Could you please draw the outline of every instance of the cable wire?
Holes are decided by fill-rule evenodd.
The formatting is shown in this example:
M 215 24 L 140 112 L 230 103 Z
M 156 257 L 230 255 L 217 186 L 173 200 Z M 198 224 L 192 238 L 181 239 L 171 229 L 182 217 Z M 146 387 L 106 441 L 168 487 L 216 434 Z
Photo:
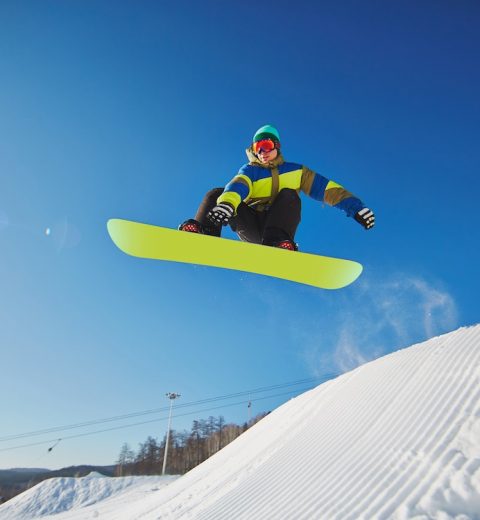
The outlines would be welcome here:
M 50 433 L 82 428 L 99 424 L 119 421 L 141 416 L 164 412 L 168 410 L 170 406 L 165 406 L 159 408 L 147 410 L 82 422 L 16 434 L 0 437 L 0 442 L 6 442 L 19 439 L 44 435 Z M 295 381 L 257 388 L 252 390 L 243 391 L 185 403 L 181 403 L 175 406 L 175 409 L 193 407 L 222 400 L 232 399 L 238 397 L 255 394 L 287 387 L 328 380 L 339 375 L 335 373 L 327 373 L 318 377 L 308 378 Z
M 298 390 L 285 392 L 282 393 L 240 401 L 235 403 L 225 404 L 214 407 L 173 415 L 174 418 L 187 416 L 199 413 L 208 412 L 214 410 L 236 406 L 250 402 L 259 401 L 286 395 L 296 392 L 302 393 L 316 387 L 309 387 Z M 166 420 L 168 417 L 159 418 L 115 427 L 62 437 L 62 442 L 66 440 L 89 436 L 112 431 L 119 430 Z M 10 451 L 23 448 L 37 446 L 54 442 L 60 440 L 56 439 L 49 439 L 49 440 L 9 447 L 0 449 L 0 452 Z

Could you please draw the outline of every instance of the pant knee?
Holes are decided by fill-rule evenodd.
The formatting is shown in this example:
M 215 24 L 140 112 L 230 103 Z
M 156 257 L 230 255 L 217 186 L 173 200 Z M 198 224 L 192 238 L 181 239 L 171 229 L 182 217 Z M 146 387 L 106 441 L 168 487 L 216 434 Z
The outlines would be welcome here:
M 212 189 L 206 193 L 205 198 L 207 200 L 214 200 L 216 203 L 216 201 L 221 194 L 223 193 L 224 189 L 225 188 L 214 188 Z
M 216 201 L 223 191 L 223 188 L 214 188 L 206 193 L 199 207 L 195 216 L 195 220 L 205 225 L 210 224 L 207 218 L 207 215 L 216 204 Z

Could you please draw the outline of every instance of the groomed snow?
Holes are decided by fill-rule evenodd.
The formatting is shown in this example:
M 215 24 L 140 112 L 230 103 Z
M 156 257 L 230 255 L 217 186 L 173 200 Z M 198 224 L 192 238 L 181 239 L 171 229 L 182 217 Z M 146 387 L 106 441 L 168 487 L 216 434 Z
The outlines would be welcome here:
M 104 520 L 152 520 L 156 519 L 235 520 L 294 520 L 425 519 L 454 520 L 480 519 L 480 325 L 456 331 L 397 352 L 362 366 L 292 400 L 280 407 L 220 452 L 184 476 L 152 493 L 150 484 L 135 496 L 128 492 L 86 508 L 77 506 L 68 512 L 48 517 L 52 520 L 100 518 Z M 40 497 L 42 507 L 47 509 L 55 498 L 47 494 Z M 25 516 L 10 517 L 2 516 L 8 503 L 0 507 L 0 517 L 25 520 Z M 15 499 L 21 502 L 31 490 Z

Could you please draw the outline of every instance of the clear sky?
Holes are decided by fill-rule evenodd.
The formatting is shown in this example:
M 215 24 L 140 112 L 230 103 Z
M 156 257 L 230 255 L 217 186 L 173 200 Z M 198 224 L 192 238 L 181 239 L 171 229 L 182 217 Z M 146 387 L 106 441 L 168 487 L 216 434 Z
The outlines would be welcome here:
M 0 449 L 41 441 L 45 444 L 0 452 L 0 468 L 19 466 L 59 467 L 78 463 L 113 463 L 124 441 L 135 447 L 149 435 L 161 437 L 166 429 L 165 413 L 38 436 L 4 440 L 8 436 L 168 406 L 165 392 L 180 392 L 184 403 L 345 371 L 365 361 L 478 320 L 480 122 L 479 3 L 475 1 L 284 1 L 266 2 L 178 1 L 1 1 L 0 6 Z M 285 159 L 303 164 L 344 185 L 376 212 L 377 227 L 367 232 L 340 211 L 304 197 L 301 225 L 296 238 L 304 251 L 359 260 L 365 272 L 353 286 L 337 291 L 326 291 L 259 276 L 210 268 L 135 259 L 122 254 L 109 240 L 105 222 L 113 216 L 173 227 L 192 215 L 206 190 L 226 184 L 246 160 L 245 151 L 256 128 L 268 123 L 279 128 Z M 244 421 L 248 412 L 244 404 L 200 412 L 174 419 L 174 429 L 189 428 L 192 420 L 222 413 L 228 421 Z M 278 406 L 303 386 L 255 394 L 263 397 L 292 390 L 289 394 L 253 402 L 252 414 Z M 158 422 L 74 439 L 67 436 L 143 420 Z M 53 439 L 64 439 L 48 454 Z

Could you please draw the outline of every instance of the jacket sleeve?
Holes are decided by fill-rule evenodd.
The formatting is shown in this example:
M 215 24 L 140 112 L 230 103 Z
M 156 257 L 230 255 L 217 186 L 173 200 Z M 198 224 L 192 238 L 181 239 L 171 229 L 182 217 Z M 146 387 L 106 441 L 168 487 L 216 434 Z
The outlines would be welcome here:
M 329 205 L 344 211 L 349 217 L 353 217 L 358 211 L 365 207 L 361 200 L 339 184 L 311 170 L 304 165 L 302 168 L 302 179 L 301 188 L 304 193 L 317 200 L 322 201 Z
M 235 212 L 240 203 L 249 199 L 252 189 L 252 180 L 248 171 L 248 167 L 242 167 L 239 172 L 225 187 L 224 191 L 217 200 L 217 203 L 226 202 L 232 205 L 235 209 Z

